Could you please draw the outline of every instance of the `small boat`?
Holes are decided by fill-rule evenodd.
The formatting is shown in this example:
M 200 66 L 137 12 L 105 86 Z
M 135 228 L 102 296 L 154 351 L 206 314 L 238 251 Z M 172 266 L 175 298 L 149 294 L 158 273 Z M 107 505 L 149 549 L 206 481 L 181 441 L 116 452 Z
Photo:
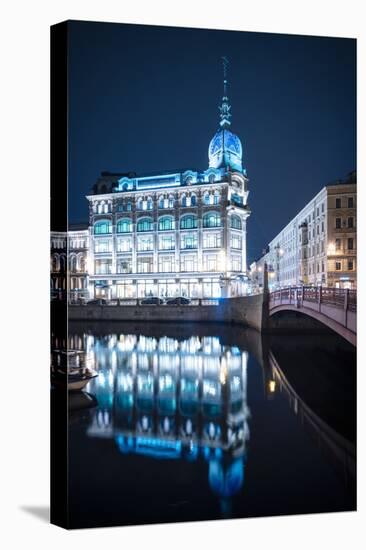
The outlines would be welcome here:
M 51 383 L 53 387 L 64 389 L 66 388 L 71 391 L 82 391 L 91 380 L 99 375 L 95 370 L 93 370 L 86 360 L 86 353 L 80 350 L 73 350 L 53 349 L 51 357 Z
M 79 391 L 83 390 L 90 381 L 99 375 L 95 371 L 91 371 L 87 370 L 85 371 L 81 370 L 76 372 L 70 371 L 68 372 L 62 369 L 57 369 L 56 371 L 52 371 L 51 376 L 51 381 L 52 385 L 56 388 L 65 388 L 67 385 L 67 389 L 71 391 Z

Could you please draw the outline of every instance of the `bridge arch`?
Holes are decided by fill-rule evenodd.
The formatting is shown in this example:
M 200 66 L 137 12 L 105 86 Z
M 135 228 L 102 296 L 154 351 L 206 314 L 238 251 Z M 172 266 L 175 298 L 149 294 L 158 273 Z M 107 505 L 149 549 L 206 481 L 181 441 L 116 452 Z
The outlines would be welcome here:
M 278 290 L 270 294 L 269 301 L 269 315 L 270 325 L 274 326 L 277 314 L 288 312 L 295 312 L 302 315 L 298 316 L 297 315 L 300 325 L 302 316 L 315 320 L 344 338 L 353 345 L 356 346 L 357 331 L 356 328 L 356 292 L 347 290 L 330 288 L 298 287 Z M 296 321 L 291 325 L 296 328 Z

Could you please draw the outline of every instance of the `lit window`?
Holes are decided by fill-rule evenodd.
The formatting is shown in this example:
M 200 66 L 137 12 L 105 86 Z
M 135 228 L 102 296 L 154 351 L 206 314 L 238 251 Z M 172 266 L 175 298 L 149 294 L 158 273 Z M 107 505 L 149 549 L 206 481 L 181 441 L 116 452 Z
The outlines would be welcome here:
M 174 230 L 175 228 L 175 223 L 173 217 L 169 216 L 166 216 L 159 219 L 158 227 L 159 231 Z
M 102 240 L 99 239 L 95 241 L 95 244 L 94 249 L 96 253 L 103 253 L 110 252 L 111 250 L 111 244 L 112 244 L 110 239 L 106 240 Z
M 99 221 L 94 224 L 94 234 L 98 235 L 99 234 L 110 234 L 112 231 L 112 226 L 111 222 L 107 220 L 102 220 L 104 221 Z
M 159 272 L 171 272 L 175 271 L 175 257 L 173 256 L 159 256 Z
M 197 256 L 195 255 L 181 255 L 181 272 L 193 272 L 197 271 Z
M 138 258 L 137 263 L 137 269 L 138 273 L 144 273 L 153 272 L 153 258 L 151 257 L 141 257 L 143 258 Z
M 212 213 L 205 214 L 203 217 L 203 227 L 205 228 L 220 227 L 221 225 L 221 219 L 220 214 L 216 212 L 212 212 Z
M 234 271 L 241 271 L 241 257 L 239 256 L 232 256 L 231 259 L 231 270 Z
M 137 250 L 140 251 L 152 251 L 153 249 L 153 236 L 150 236 L 146 237 L 138 237 L 137 244 Z
M 230 244 L 231 248 L 236 249 L 241 249 L 242 247 L 242 240 L 240 235 L 232 234 L 230 240 Z
M 196 216 L 192 215 L 183 216 L 180 222 L 180 228 L 183 229 L 196 229 L 197 227 L 197 220 Z
M 121 238 L 117 240 L 117 251 L 120 252 L 130 252 L 132 249 L 132 243 L 130 238 Z
M 242 228 L 242 224 L 241 219 L 239 216 L 233 215 L 230 220 L 231 222 L 231 228 L 241 230 Z
M 195 233 L 191 233 L 193 234 L 187 234 L 181 235 L 181 249 L 196 249 L 198 245 L 197 234 Z
M 217 233 L 205 232 L 203 235 L 203 247 L 206 248 L 218 248 L 222 246 L 221 241 L 222 243 L 221 237 L 221 233 Z
M 127 273 L 132 273 L 132 259 L 130 258 L 125 258 L 121 259 L 118 259 L 117 262 L 117 273 L 122 273 L 120 274 Z
M 103 259 L 101 260 L 95 260 L 95 274 L 111 274 L 112 272 L 112 260 L 108 259 Z
M 148 231 L 152 231 L 153 229 L 153 222 L 151 218 L 143 218 L 137 221 L 137 231 L 139 232 Z
M 208 192 L 207 192 L 204 194 L 203 201 L 205 205 L 209 205 L 210 203 L 210 196 Z
M 204 267 L 204 271 L 211 271 L 209 272 L 217 271 L 219 270 L 218 265 L 218 257 L 215 253 L 214 255 L 204 255 L 203 262 Z
M 117 233 L 128 233 L 132 231 L 132 224 L 131 219 L 128 218 L 124 219 L 118 220 L 117 225 Z
M 159 236 L 159 250 L 174 250 L 175 248 L 175 237 L 172 235 L 165 235 L 163 236 Z

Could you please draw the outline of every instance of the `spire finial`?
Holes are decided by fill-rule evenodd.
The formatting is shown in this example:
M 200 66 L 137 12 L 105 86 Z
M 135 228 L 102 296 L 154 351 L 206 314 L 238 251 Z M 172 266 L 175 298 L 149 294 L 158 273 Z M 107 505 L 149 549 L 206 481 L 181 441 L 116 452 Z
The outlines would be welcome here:
M 224 87 L 224 98 L 227 94 L 227 73 L 229 62 L 226 56 L 222 56 L 223 67 L 223 71 L 224 81 L 223 79 Z
M 220 113 L 220 126 L 223 127 L 230 126 L 230 120 L 231 116 L 230 112 L 231 108 L 228 102 L 227 91 L 227 75 L 229 62 L 227 56 L 222 56 L 223 70 L 223 75 L 224 77 L 223 82 L 224 86 L 223 91 L 222 105 L 219 107 Z

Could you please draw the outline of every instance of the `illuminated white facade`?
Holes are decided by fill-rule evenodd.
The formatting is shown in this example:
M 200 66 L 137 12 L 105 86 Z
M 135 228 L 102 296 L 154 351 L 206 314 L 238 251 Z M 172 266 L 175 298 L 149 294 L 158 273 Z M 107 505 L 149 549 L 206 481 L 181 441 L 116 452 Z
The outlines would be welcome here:
M 86 299 L 89 297 L 88 286 L 88 264 L 89 242 L 89 230 L 80 225 L 79 227 L 71 226 L 69 232 L 51 232 L 51 296 L 52 300 L 64 298 L 68 292 L 69 302 L 77 302 L 81 299 Z
M 305 285 L 324 286 L 340 288 L 357 288 L 356 239 L 356 200 L 357 196 L 356 173 L 352 172 L 347 178 L 326 186 L 302 209 L 268 245 L 266 254 L 251 265 L 251 276 L 255 286 L 260 288 L 263 283 L 264 263 L 267 263 L 269 274 L 269 289 L 291 286 Z
M 89 296 L 110 299 L 125 299 L 155 296 L 162 298 L 180 296 L 193 298 L 226 297 L 241 295 L 246 292 L 247 265 L 246 254 L 246 221 L 250 213 L 248 205 L 248 178 L 242 164 L 242 146 L 239 138 L 229 130 L 231 115 L 227 97 L 225 80 L 219 127 L 209 146 L 209 168 L 202 172 L 192 170 L 165 172 L 155 175 L 120 174 L 103 172 L 88 197 L 89 205 Z

